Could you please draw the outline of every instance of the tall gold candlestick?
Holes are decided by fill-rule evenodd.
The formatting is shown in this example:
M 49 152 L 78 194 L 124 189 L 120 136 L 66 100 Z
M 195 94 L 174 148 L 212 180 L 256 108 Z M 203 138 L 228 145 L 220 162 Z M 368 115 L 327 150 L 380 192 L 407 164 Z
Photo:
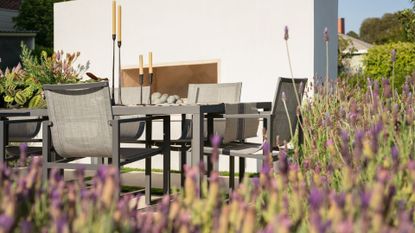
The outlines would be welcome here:
M 149 52 L 149 73 L 152 74 L 153 72 L 153 59 L 152 52 Z
M 140 55 L 139 58 L 139 74 L 142 75 L 144 74 L 143 65 L 143 55 Z
M 116 2 L 117 1 L 113 0 L 112 5 L 112 35 L 115 35 L 116 33 Z
M 117 38 L 118 36 L 118 42 L 121 42 L 122 40 L 122 32 L 121 27 L 122 23 L 121 18 L 122 20 L 121 5 L 118 5 L 118 33 Z

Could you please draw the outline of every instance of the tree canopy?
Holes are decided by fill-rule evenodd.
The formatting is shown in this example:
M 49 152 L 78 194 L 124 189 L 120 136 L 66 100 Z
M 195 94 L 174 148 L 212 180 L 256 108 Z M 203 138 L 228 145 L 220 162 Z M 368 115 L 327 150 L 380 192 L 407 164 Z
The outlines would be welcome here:
M 388 13 L 384 15 L 380 18 L 369 18 L 364 20 L 360 28 L 360 38 L 365 41 L 369 43 L 378 44 L 383 44 L 393 42 L 404 41 L 408 41 L 406 37 L 405 31 L 403 26 L 400 20 L 400 16 L 399 12 L 395 13 Z
M 20 7 L 18 16 L 13 19 L 15 23 L 15 28 L 19 30 L 28 30 L 37 32 L 36 41 L 36 47 L 39 49 L 44 49 L 51 50 L 53 47 L 53 4 L 56 2 L 66 1 L 64 0 L 23 0 Z

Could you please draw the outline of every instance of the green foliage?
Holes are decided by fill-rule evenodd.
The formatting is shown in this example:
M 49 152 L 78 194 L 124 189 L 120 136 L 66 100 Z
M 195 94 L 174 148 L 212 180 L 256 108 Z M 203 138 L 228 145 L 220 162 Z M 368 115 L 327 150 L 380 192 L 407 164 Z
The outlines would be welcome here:
M 75 65 L 80 54 L 79 52 L 77 53 L 66 54 L 62 51 L 58 51 L 54 53 L 50 56 L 48 56 L 47 52 L 43 51 L 39 59 L 37 57 L 33 56 L 31 50 L 26 46 L 22 43 L 22 51 L 21 60 L 25 71 L 27 76 L 34 77 L 42 84 L 51 84 L 74 83 L 79 82 L 83 73 L 89 68 L 89 62 L 85 65 Z
M 42 86 L 40 82 L 34 78 L 27 76 L 23 69 L 22 70 L 20 65 L 11 70 L 7 70 L 2 76 L 0 73 L 0 91 L 1 99 L 0 106 L 10 108 L 19 107 L 40 108 L 45 107 L 45 102 L 42 96 Z
M 391 52 L 394 48 L 397 52 L 396 61 L 394 67 L 394 76 L 393 78 L 395 87 L 400 87 L 404 83 L 406 76 L 411 75 L 415 68 L 415 44 L 409 43 L 397 42 L 399 43 L 392 43 L 383 45 L 375 46 L 368 50 L 368 54 L 364 57 L 364 74 L 368 77 L 376 79 L 391 77 L 393 76 L 393 64 L 391 58 Z
M 45 51 L 41 52 L 41 56 L 39 59 L 32 55 L 32 51 L 22 43 L 22 53 L 21 58 L 23 66 L 19 65 L 11 70 L 6 70 L 3 74 L 0 69 L 0 107 L 13 108 L 21 107 L 28 108 L 42 108 L 46 106 L 46 103 L 43 97 L 43 93 L 42 84 L 53 84 L 76 83 L 81 81 L 82 74 L 88 69 L 89 63 L 85 65 L 79 65 L 75 66 L 76 61 L 80 54 L 79 53 L 65 54 L 61 51 L 54 53 L 49 57 Z
M 14 18 L 16 29 L 23 30 L 37 31 L 36 42 L 36 46 L 40 46 L 43 48 L 53 48 L 53 4 L 56 2 L 60 2 L 65 0 L 24 0 L 21 5 L 18 16 Z
M 393 42 L 403 41 L 407 41 L 404 29 L 400 21 L 400 17 L 399 13 L 390 14 L 389 13 L 384 15 L 380 18 L 369 18 L 364 20 L 360 28 L 360 39 L 369 43 L 378 44 L 383 44 Z
M 402 25 L 404 30 L 405 36 L 406 41 L 415 42 L 415 12 L 411 9 L 408 9 L 398 12 L 400 22 Z

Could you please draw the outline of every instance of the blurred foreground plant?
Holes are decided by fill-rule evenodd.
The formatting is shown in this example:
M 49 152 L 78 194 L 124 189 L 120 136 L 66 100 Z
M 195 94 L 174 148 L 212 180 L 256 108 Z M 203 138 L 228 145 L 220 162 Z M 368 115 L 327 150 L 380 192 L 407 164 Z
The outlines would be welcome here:
M 288 146 L 281 148 L 278 163 L 265 162 L 259 176 L 251 179 L 246 178 L 227 199 L 227 188 L 216 171 L 210 174 L 209 185 L 204 184 L 202 190 L 197 188 L 195 174 L 204 167 L 186 167 L 187 179 L 182 193 L 164 197 L 156 206 L 141 210 L 136 209 L 138 198 L 128 195 L 121 198 L 114 196 L 114 188 L 118 186 L 117 171 L 109 167 L 100 168 L 90 187 L 85 185 L 83 170 L 78 170 L 74 181 L 65 183 L 58 172 L 53 171 L 46 187 L 42 185 L 40 179 L 40 160 L 34 159 L 26 175 L 0 166 L 0 231 L 7 232 L 167 232 L 343 232 L 414 232 L 415 188 L 415 161 L 413 156 L 415 147 L 415 99 L 413 95 L 415 78 L 407 78 L 401 93 L 393 98 L 389 80 L 378 81 L 368 80 L 368 87 L 361 88 L 347 85 L 341 81 L 336 83 L 330 98 L 324 97 L 325 87 L 317 85 L 315 98 L 308 100 L 303 108 L 303 129 L 308 138 L 302 148 L 301 160 L 293 159 Z M 269 145 L 264 143 L 265 156 L 269 156 Z M 218 155 L 216 151 L 211 157 L 213 163 L 217 162 Z M 218 145 L 221 139 L 213 138 L 212 145 Z

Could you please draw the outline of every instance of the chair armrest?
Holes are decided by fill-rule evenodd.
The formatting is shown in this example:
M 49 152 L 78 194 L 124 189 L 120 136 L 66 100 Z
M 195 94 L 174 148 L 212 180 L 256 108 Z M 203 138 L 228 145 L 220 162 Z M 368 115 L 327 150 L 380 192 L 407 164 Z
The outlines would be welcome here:
M 240 118 L 251 119 L 268 118 L 272 116 L 272 113 L 270 112 L 258 112 L 260 113 L 246 114 L 225 114 L 224 113 L 223 118 L 230 119 L 242 119 Z
M 28 123 L 34 123 L 38 122 L 40 123 L 44 121 L 45 121 L 45 119 L 39 118 L 35 119 L 10 119 L 4 120 L 8 123 L 6 124 L 11 124 Z
M 142 121 L 149 121 L 163 119 L 170 117 L 168 116 L 161 116 L 155 115 L 157 116 L 150 116 L 140 117 L 132 118 L 120 119 L 116 119 L 109 121 L 110 126 L 111 125 L 116 121 L 120 123 L 120 124 L 125 123 L 137 122 Z

